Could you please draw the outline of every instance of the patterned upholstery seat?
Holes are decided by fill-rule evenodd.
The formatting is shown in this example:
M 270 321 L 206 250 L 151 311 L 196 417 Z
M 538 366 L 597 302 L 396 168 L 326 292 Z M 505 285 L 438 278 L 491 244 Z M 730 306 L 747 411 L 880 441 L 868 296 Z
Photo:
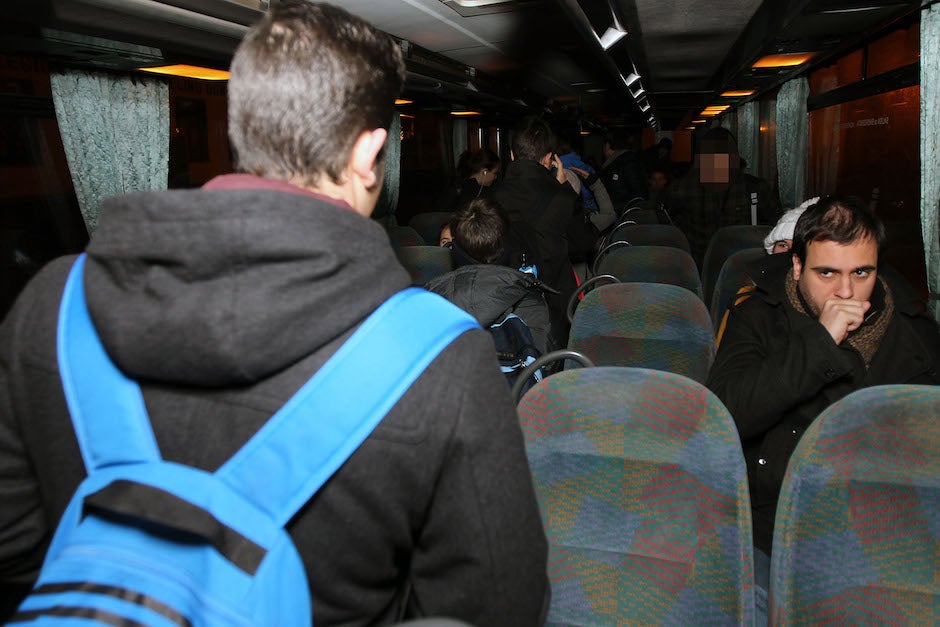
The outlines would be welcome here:
M 425 242 L 418 232 L 413 228 L 406 226 L 393 226 L 386 229 L 393 248 L 409 246 L 424 246 Z
M 733 253 L 743 249 L 763 247 L 763 239 L 769 232 L 771 227 L 764 225 L 732 225 L 720 228 L 714 233 L 707 247 L 701 270 L 701 275 L 704 291 L 704 301 L 710 304 L 718 275 L 726 259 Z
M 574 312 L 568 347 L 584 354 L 597 365 L 642 367 L 673 372 L 700 382 L 705 381 L 715 354 L 715 342 L 709 314 L 701 300 L 686 289 L 671 285 L 655 283 L 619 283 L 600 286 L 589 292 Z
M 408 246 L 394 249 L 399 261 L 410 274 L 413 285 L 422 286 L 430 280 L 453 270 L 453 261 L 451 249 L 437 246 Z
M 625 244 L 607 251 L 595 264 L 595 274 L 611 274 L 623 282 L 640 282 L 665 283 L 680 286 L 693 292 L 701 299 L 703 295 L 701 281 L 697 267 L 690 254 L 678 248 L 667 246 L 630 246 Z
M 936 625 L 940 620 L 940 386 L 890 385 L 862 389 L 827 408 L 803 435 L 789 463 L 778 506 L 771 564 L 770 616 L 772 624 L 787 625 L 843 624 L 850 625 Z
M 744 269 L 747 265 L 756 260 L 766 257 L 766 251 L 762 248 L 751 248 L 738 251 L 729 256 L 722 267 L 715 284 L 710 306 L 710 311 L 714 328 L 717 332 L 723 315 L 740 288 L 750 283 L 750 278 Z
M 635 246 L 646 245 L 672 246 L 690 253 L 690 245 L 684 233 L 674 225 L 661 224 L 621 223 L 611 233 L 608 239 L 609 242 L 623 241 Z
M 518 408 L 537 495 L 549 542 L 549 575 L 553 591 L 547 625 L 753 625 L 753 564 L 750 510 L 744 459 L 732 418 L 718 399 L 704 387 L 676 374 L 643 369 L 602 367 L 561 372 L 541 382 L 524 396 Z
M 409 226 L 417 231 L 425 242 L 430 245 L 438 245 L 440 232 L 443 225 L 448 223 L 453 216 L 452 212 L 435 211 L 416 214 L 409 220 Z

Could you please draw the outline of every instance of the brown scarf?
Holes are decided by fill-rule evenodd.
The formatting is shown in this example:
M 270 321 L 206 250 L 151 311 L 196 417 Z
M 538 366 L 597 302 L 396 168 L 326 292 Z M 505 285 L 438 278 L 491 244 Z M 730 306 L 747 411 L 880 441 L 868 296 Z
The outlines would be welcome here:
M 890 290 L 882 277 L 878 277 L 884 292 L 884 309 L 880 312 L 869 312 L 870 317 L 859 328 L 849 333 L 846 340 L 863 358 L 866 368 L 870 367 L 871 361 L 879 346 L 881 341 L 894 314 L 894 303 Z M 786 291 L 790 304 L 800 313 L 813 317 L 805 308 L 797 286 L 797 282 L 793 277 L 792 267 L 787 273 L 786 282 Z

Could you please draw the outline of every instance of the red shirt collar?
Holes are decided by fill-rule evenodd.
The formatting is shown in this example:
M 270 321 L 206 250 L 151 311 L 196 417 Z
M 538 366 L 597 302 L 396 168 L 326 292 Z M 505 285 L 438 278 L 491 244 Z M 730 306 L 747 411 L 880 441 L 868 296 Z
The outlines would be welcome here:
M 243 173 L 236 173 L 216 176 L 203 185 L 201 189 L 210 190 L 242 190 L 246 189 L 276 191 L 307 196 L 328 202 L 352 211 L 352 207 L 345 201 L 306 189 L 284 181 L 265 178 Z

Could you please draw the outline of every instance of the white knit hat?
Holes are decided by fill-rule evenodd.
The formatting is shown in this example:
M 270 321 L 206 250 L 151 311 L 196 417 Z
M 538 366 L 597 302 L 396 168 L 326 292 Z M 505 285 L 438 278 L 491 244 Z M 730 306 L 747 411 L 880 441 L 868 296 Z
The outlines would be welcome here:
M 771 254 L 775 243 L 779 241 L 793 238 L 795 226 L 799 218 L 806 209 L 818 202 L 819 197 L 814 197 L 804 202 L 796 208 L 789 210 L 784 213 L 770 232 L 765 238 L 763 243 L 767 254 Z

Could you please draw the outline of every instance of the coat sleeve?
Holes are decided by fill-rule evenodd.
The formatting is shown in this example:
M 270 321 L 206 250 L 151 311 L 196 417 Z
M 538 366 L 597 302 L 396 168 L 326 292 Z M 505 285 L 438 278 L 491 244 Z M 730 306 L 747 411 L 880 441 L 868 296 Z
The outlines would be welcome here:
M 460 386 L 460 410 L 425 523 L 416 542 L 417 549 L 412 558 L 409 614 L 421 616 L 450 616 L 478 625 L 535 625 L 541 622 L 548 600 L 547 545 L 535 496 L 520 425 L 506 382 L 488 349 L 467 362 L 466 375 Z
M 768 431 L 781 421 L 793 407 L 813 398 L 829 383 L 847 374 L 851 369 L 851 364 L 822 325 L 810 320 L 791 328 L 780 305 L 770 305 L 758 294 L 731 310 L 720 346 L 706 384 L 722 401 L 733 416 L 742 440 L 751 439 Z

